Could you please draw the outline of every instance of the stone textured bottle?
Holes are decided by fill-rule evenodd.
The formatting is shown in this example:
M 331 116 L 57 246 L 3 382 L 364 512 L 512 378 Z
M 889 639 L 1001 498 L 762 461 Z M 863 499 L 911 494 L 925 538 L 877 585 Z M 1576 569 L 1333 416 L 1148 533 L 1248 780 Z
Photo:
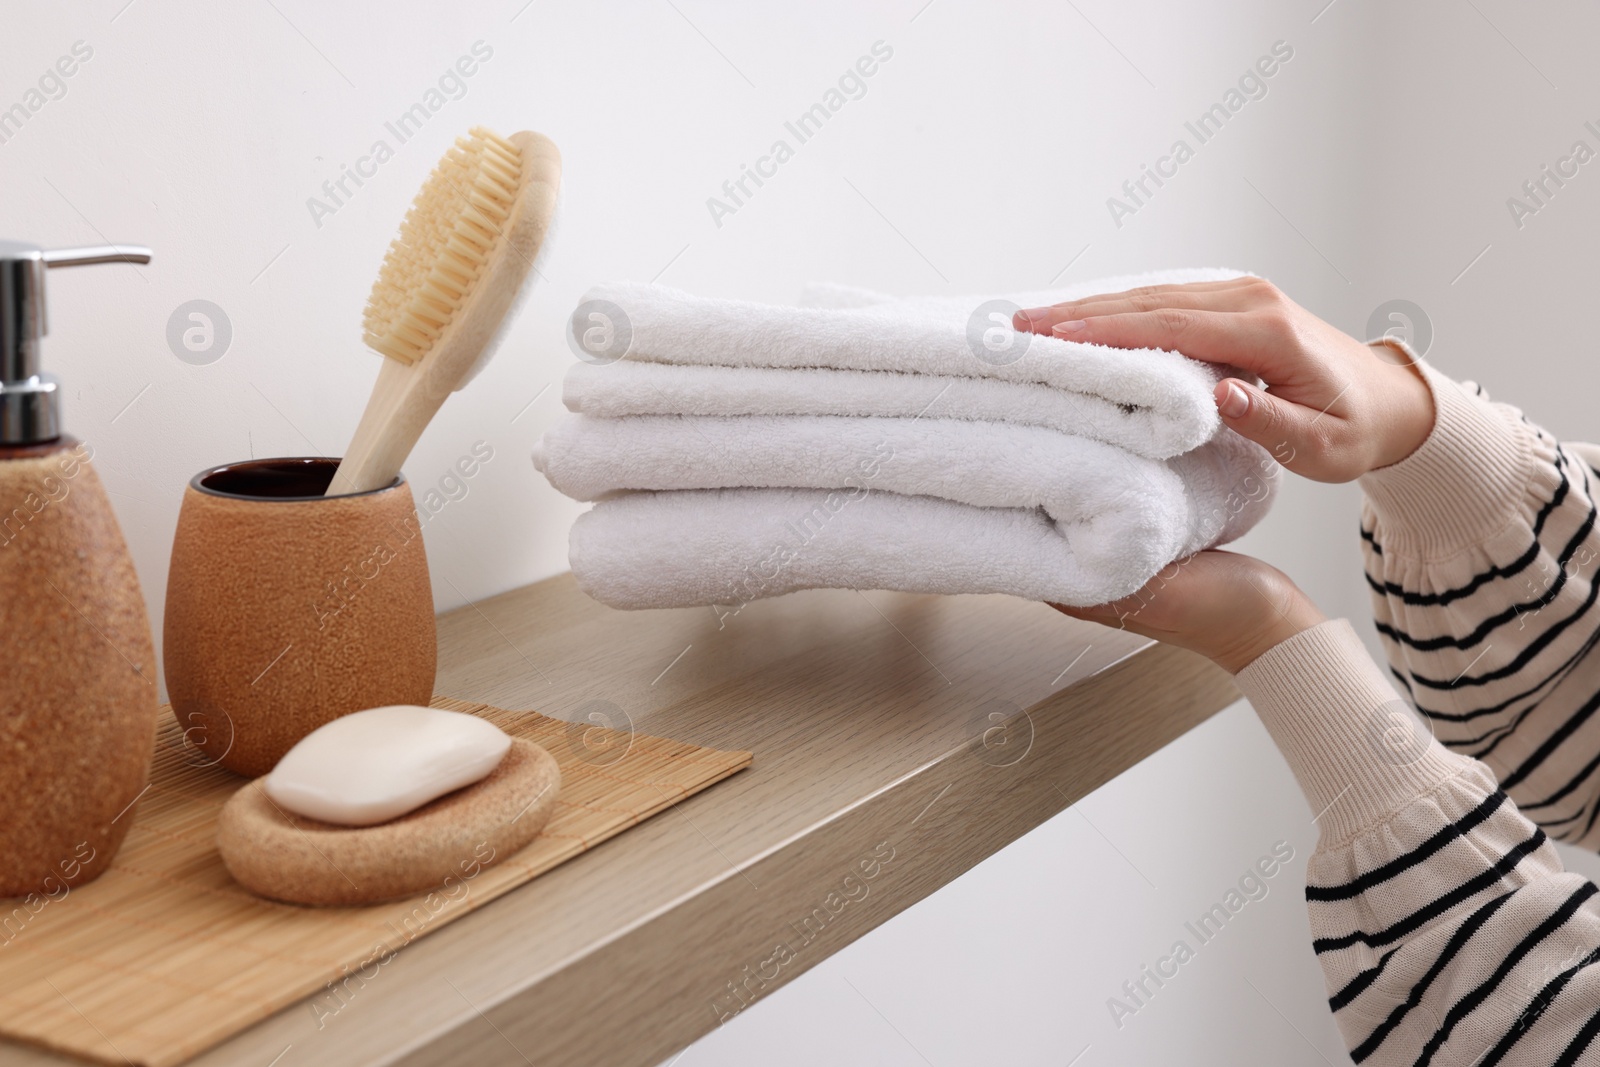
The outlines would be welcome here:
M 44 271 L 49 266 L 148 259 L 148 251 L 123 247 L 50 252 L 19 242 L 0 241 L 0 631 L 5 637 L 0 653 L 0 897 L 37 893 L 55 897 L 105 871 L 133 820 L 133 806 L 145 790 L 153 748 L 157 711 L 156 662 L 143 596 L 119 526 L 85 445 L 60 433 L 58 385 L 38 370 L 39 342 L 44 332 Z

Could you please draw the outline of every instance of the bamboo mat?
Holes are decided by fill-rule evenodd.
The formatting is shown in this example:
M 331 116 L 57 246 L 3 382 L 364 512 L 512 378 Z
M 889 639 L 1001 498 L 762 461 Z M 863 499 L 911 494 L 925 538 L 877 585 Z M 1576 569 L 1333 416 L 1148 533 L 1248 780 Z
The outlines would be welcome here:
M 560 763 L 563 780 L 552 818 L 534 843 L 449 890 L 383 905 L 319 910 L 276 903 L 251 895 L 231 880 L 214 847 L 216 812 L 245 780 L 214 766 L 185 742 L 169 710 L 164 707 L 149 788 L 138 802 L 129 833 L 111 868 L 97 880 L 54 899 L 0 901 L 0 1034 L 98 1062 L 166 1067 L 180 1062 L 313 993 L 312 1010 L 337 1011 L 336 979 L 381 966 L 390 953 L 744 767 L 752 755 L 593 727 L 446 698 L 435 698 L 433 706 L 477 714 L 546 748 Z

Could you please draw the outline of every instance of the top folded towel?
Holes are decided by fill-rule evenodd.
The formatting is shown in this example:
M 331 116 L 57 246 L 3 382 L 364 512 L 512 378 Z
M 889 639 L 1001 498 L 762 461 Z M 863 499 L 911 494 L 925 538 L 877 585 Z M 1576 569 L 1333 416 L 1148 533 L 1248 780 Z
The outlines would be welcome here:
M 698 297 L 665 287 L 638 283 L 605 284 L 590 289 L 571 318 L 572 342 L 590 366 L 578 365 L 567 377 L 564 399 L 569 409 L 591 415 L 852 415 L 956 418 L 1043 426 L 1108 443 L 1156 460 L 1180 455 L 1210 440 L 1220 427 L 1212 394 L 1217 382 L 1235 371 L 1162 350 L 1126 350 L 1012 331 L 1012 311 L 1137 286 L 1229 279 L 1244 272 L 1222 269 L 1187 269 L 1126 276 L 1056 290 L 991 297 L 893 299 L 867 291 L 831 286 L 812 286 L 802 308 Z

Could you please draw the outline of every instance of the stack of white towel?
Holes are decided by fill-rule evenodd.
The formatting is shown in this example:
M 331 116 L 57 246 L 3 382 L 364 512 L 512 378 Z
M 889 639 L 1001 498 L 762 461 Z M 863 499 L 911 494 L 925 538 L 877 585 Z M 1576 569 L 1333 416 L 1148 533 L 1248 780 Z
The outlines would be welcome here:
M 570 560 L 577 582 L 593 597 L 616 608 L 734 605 L 803 588 L 831 587 L 943 593 L 996 592 L 1073 605 L 1104 603 L 1139 589 L 1170 562 L 1244 534 L 1266 512 L 1276 487 L 1277 466 L 1263 449 L 1219 425 L 1211 390 L 1229 370 L 1163 351 L 1115 349 L 1011 332 L 1009 310 L 1143 285 L 1225 279 L 1239 271 L 1183 270 L 1101 280 L 1061 290 L 985 298 L 897 299 L 839 286 L 812 286 L 798 308 L 704 299 L 656 285 L 616 284 L 591 289 L 570 323 L 576 347 L 586 357 L 567 374 L 563 400 L 573 414 L 548 431 L 533 453 L 536 466 L 562 494 L 595 504 L 571 529 Z

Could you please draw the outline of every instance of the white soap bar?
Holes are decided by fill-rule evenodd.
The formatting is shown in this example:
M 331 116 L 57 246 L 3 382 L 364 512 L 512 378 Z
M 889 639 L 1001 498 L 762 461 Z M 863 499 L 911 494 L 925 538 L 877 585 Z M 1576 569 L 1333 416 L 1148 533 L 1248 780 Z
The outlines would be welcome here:
M 495 725 L 477 716 L 425 707 L 400 705 L 374 708 L 339 717 L 311 732 L 288 751 L 263 781 L 266 794 L 285 810 L 325 822 L 353 826 L 367 826 L 397 818 L 442 795 L 483 779 L 498 765 L 510 747 L 511 738 Z

